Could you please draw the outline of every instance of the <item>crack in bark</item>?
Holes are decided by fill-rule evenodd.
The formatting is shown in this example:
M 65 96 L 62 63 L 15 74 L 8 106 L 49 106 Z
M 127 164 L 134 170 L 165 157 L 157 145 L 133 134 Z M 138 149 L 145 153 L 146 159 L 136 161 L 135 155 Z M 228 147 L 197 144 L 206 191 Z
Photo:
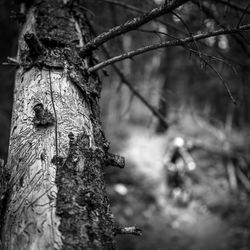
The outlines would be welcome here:
M 53 92 L 52 85 L 51 76 L 51 72 L 49 68 L 49 80 L 50 92 L 52 105 L 55 118 L 55 143 L 56 153 L 56 157 L 58 157 L 58 139 L 57 135 L 58 131 L 58 123 L 56 110 L 54 101 Z

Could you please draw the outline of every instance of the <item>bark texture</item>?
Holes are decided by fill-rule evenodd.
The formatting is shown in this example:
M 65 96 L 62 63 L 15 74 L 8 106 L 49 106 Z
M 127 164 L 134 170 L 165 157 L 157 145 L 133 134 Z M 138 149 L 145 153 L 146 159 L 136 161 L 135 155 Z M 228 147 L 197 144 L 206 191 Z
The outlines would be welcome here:
M 18 59 L 20 64 L 16 76 L 12 122 L 7 168 L 10 175 L 6 197 L 7 205 L 1 215 L 4 222 L 1 230 L 2 242 L 2 249 L 14 250 L 19 249 L 27 250 L 44 249 L 114 249 L 113 242 L 113 221 L 105 191 L 103 176 L 103 169 L 109 161 L 108 145 L 100 126 L 98 101 L 100 96 L 101 84 L 96 74 L 89 75 L 86 70 L 92 63 L 91 55 L 83 59 L 77 55 L 84 44 L 89 41 L 91 35 L 84 13 L 80 13 L 76 6 L 61 0 L 44 0 L 35 2 L 28 12 L 25 24 L 19 39 Z

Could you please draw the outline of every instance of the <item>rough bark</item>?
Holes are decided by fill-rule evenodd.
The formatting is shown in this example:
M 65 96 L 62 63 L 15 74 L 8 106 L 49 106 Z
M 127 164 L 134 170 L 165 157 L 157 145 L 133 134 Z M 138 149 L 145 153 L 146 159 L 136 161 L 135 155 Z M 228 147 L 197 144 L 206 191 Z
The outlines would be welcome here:
M 69 4 L 64 4 L 62 0 L 36 1 L 30 9 L 26 17 L 26 23 L 23 28 L 19 40 L 18 58 L 19 66 L 16 75 L 11 131 L 7 169 L 10 174 L 10 178 L 5 196 L 5 208 L 1 215 L 4 224 L 1 230 L 2 249 L 24 249 L 114 249 L 113 239 L 114 225 L 105 191 L 103 176 L 103 168 L 111 162 L 120 166 L 124 165 L 124 159 L 108 154 L 108 144 L 102 132 L 99 117 L 99 100 L 101 85 L 97 75 L 87 73 L 86 68 L 92 65 L 91 55 L 83 59 L 78 56 L 79 49 L 89 40 L 91 35 L 85 15 L 78 12 L 76 8 Z

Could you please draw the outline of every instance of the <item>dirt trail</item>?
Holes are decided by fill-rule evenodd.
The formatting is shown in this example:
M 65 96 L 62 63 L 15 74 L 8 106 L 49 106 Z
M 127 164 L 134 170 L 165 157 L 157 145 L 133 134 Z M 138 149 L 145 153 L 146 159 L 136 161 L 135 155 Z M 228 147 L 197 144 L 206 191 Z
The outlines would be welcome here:
M 143 231 L 143 235 L 140 239 L 132 236 L 118 236 L 118 250 L 249 250 L 248 237 L 249 232 L 238 225 L 232 224 L 232 218 L 242 220 L 242 225 L 245 221 L 245 209 L 238 213 L 240 205 L 237 197 L 233 196 L 228 185 L 222 159 L 217 158 L 213 159 L 210 155 L 204 155 L 199 152 L 194 156 L 197 162 L 197 168 L 194 173 L 198 181 L 192 183 L 189 190 L 193 197 L 186 206 L 181 206 L 172 199 L 168 197 L 168 188 L 166 184 L 166 176 L 163 167 L 163 157 L 171 137 L 180 135 L 173 132 L 172 136 L 163 137 L 148 133 L 142 129 L 133 128 L 130 136 L 126 141 L 125 146 L 120 153 L 126 157 L 127 167 L 123 170 L 124 178 L 121 183 L 126 189 L 126 195 L 114 196 L 113 200 L 117 200 L 116 209 L 116 218 L 120 218 L 121 224 L 130 225 L 137 224 Z M 210 211 L 207 207 L 210 207 L 214 212 Z M 225 213 L 228 217 L 223 217 Z M 119 203 L 119 199 L 123 204 Z M 122 183 L 128 183 L 128 185 Z
M 183 232 L 186 237 L 191 237 L 192 241 L 188 248 L 192 250 L 209 250 L 230 249 L 227 245 L 228 239 L 227 241 L 229 226 L 216 215 L 211 213 L 207 210 L 205 206 L 201 205 L 198 201 L 194 201 L 186 208 L 179 209 L 181 208 L 172 207 L 176 215 L 176 219 L 172 223 L 172 230 L 180 229 L 177 242 L 182 240 L 183 235 L 180 233 Z
M 184 208 L 177 207 L 171 204 L 162 213 L 155 211 L 147 222 L 148 228 L 147 226 L 143 227 L 143 234 L 142 238 L 131 238 L 131 236 L 119 237 L 119 250 L 188 250 L 227 250 L 231 249 L 229 241 L 229 233 L 230 229 L 226 222 L 222 221 L 217 215 L 211 213 L 202 205 L 197 201 L 193 201 L 188 207 Z M 141 217 L 137 224 L 141 225 L 146 222 Z

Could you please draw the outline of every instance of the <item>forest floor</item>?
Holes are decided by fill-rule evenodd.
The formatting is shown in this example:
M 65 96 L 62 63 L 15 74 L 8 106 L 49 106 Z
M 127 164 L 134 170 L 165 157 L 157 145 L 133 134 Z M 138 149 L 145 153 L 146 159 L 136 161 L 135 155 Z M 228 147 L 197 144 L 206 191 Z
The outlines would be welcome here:
M 187 208 L 179 208 L 175 206 L 169 206 L 167 215 L 160 213 L 152 213 L 146 224 L 142 217 L 140 220 L 137 216 L 134 220 L 139 220 L 137 224 L 138 226 L 142 226 L 143 232 L 143 236 L 137 239 L 130 236 L 119 236 L 118 243 L 118 249 L 125 249 L 168 250 L 166 249 L 175 250 L 179 250 L 183 249 L 192 250 L 216 250 L 223 249 L 227 250 L 232 249 L 245 249 L 245 250 L 249 249 L 247 244 L 241 241 L 243 237 L 237 238 L 239 234 L 243 234 L 244 232 L 231 225 L 217 214 L 211 213 L 198 202 L 192 202 Z
M 187 190 L 190 196 L 185 202 L 181 202 L 177 199 L 168 195 L 169 191 L 163 169 L 163 160 L 167 145 L 174 136 L 180 136 L 179 130 L 175 128 L 168 132 L 168 136 L 156 135 L 143 128 L 133 126 L 126 135 L 123 130 L 118 132 L 120 138 L 112 131 L 109 136 L 113 136 L 112 141 L 122 141 L 115 150 L 126 157 L 127 167 L 123 170 L 115 170 L 111 169 L 107 171 L 108 192 L 112 202 L 112 209 L 119 224 L 126 226 L 136 225 L 142 229 L 143 233 L 141 237 L 130 235 L 117 236 L 118 250 L 239 250 L 248 250 L 250 245 L 250 214 L 249 207 L 250 201 L 249 194 L 239 185 L 235 191 L 231 189 L 223 159 L 218 156 L 212 156 L 201 150 L 196 151 L 193 156 L 197 166 L 192 174 L 191 183 Z M 219 145 L 213 141 L 210 136 L 210 142 Z

